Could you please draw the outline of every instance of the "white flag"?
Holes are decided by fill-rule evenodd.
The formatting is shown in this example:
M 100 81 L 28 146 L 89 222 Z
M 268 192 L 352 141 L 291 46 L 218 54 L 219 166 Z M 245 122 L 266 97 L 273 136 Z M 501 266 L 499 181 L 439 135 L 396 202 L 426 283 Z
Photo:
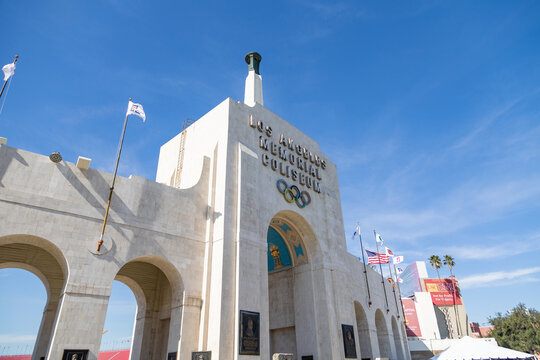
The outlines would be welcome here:
M 129 101 L 126 116 L 131 115 L 136 115 L 143 119 L 143 122 L 145 122 L 146 118 L 145 113 L 143 109 L 143 106 L 140 104 L 133 103 L 132 101 Z
M 404 272 L 404 270 L 400 267 L 396 267 L 396 270 L 397 274 L 400 274 Z
M 358 224 L 353 234 L 352 238 L 354 239 L 355 236 L 359 236 L 360 234 L 360 225 Z
M 389 248 L 385 246 L 385 249 L 386 255 L 393 256 L 394 256 L 394 253 Z
M 399 277 L 397 277 L 397 281 L 400 283 L 403 283 L 403 279 Z
M 394 256 L 393 261 L 394 264 L 398 264 L 404 261 L 404 256 Z
M 4 72 L 4 81 L 6 81 L 15 74 L 14 73 L 16 67 L 15 63 L 11 63 L 2 67 L 2 71 Z
M 383 242 L 383 240 L 381 236 L 377 233 L 375 233 L 376 241 L 382 244 Z

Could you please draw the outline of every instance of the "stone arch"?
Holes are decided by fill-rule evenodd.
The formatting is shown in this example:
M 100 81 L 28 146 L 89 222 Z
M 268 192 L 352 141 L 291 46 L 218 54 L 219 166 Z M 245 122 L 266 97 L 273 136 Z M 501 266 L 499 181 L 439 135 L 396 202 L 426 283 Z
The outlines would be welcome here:
M 359 358 L 373 358 L 371 346 L 371 340 L 370 336 L 369 323 L 366 314 L 361 305 L 358 301 L 355 301 L 354 304 L 358 337 L 358 342 L 360 350 Z
M 17 234 L 0 237 L 0 269 L 9 268 L 19 268 L 30 272 L 37 276 L 42 282 L 45 287 L 47 295 L 46 303 L 41 321 L 32 356 L 32 360 L 37 360 L 42 357 L 46 357 L 52 340 L 53 334 L 59 311 L 62 294 L 69 275 L 68 264 L 60 249 L 51 242 L 45 239 L 36 236 L 24 234 Z
M 270 224 L 277 219 L 286 222 L 299 236 L 303 245 L 305 246 L 306 254 L 307 258 L 313 260 L 317 257 L 320 256 L 321 250 L 316 234 L 311 226 L 303 216 L 296 212 L 291 210 L 282 210 L 275 214 L 270 220 Z
M 401 337 L 399 328 L 395 317 L 393 316 L 392 315 L 391 321 L 392 331 L 394 340 L 394 344 L 396 349 L 396 355 L 398 359 L 405 359 L 404 351 L 402 345 Z
M 278 212 L 270 220 L 267 226 L 276 230 L 286 243 L 292 259 L 292 265 L 275 271 L 269 265 L 268 282 L 269 306 L 269 321 L 270 359 L 274 353 L 293 353 L 298 360 L 304 355 L 313 355 L 317 358 L 317 350 L 316 323 L 312 314 L 315 312 L 312 261 L 313 257 L 320 253 L 320 248 L 313 229 L 303 217 L 293 211 L 288 210 Z M 270 239 L 267 234 L 268 251 L 271 251 Z M 272 257 L 268 256 L 268 262 L 272 261 Z
M 279 217 L 274 217 L 271 221 L 270 225 L 268 228 L 267 241 L 269 246 L 268 250 L 269 262 L 272 257 L 272 250 L 270 245 L 272 240 L 270 239 L 277 237 L 277 238 L 282 240 L 286 247 L 286 252 L 283 260 L 287 260 L 287 257 L 290 258 L 290 262 L 289 266 L 298 266 L 309 262 L 306 245 L 304 244 L 303 237 L 295 226 L 289 221 Z
M 130 354 L 130 360 L 146 359 L 150 360 L 167 358 L 168 353 L 177 352 L 180 335 L 184 287 L 180 274 L 170 262 L 160 257 L 152 255 L 147 255 L 134 258 L 125 263 L 119 270 L 114 279 L 123 283 L 131 289 L 137 301 L 137 308 Z
M 378 308 L 375 313 L 375 321 L 377 333 L 377 338 L 379 347 L 379 351 L 380 357 L 387 358 L 392 358 L 392 352 L 389 334 L 385 318 L 382 311 Z

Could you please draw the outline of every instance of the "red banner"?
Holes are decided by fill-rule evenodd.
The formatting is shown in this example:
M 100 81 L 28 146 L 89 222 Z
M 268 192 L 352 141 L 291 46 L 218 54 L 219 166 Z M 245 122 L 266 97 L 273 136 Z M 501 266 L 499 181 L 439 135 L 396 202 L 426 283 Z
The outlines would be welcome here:
M 456 283 L 455 279 L 441 279 L 440 281 L 437 279 L 424 279 L 426 291 L 430 292 L 432 299 L 433 305 L 462 305 L 462 302 L 459 290 Z
M 421 337 L 421 332 L 418 319 L 415 305 L 414 300 L 410 299 L 402 299 L 404 313 L 405 317 L 405 321 L 406 331 L 408 337 Z

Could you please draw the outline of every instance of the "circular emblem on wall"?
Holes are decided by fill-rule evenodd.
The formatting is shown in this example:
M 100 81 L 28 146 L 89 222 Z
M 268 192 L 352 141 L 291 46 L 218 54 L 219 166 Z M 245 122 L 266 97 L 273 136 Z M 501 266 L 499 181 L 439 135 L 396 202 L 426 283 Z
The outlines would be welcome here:
M 296 185 L 292 185 L 289 187 L 286 181 L 282 179 L 279 179 L 276 184 L 278 190 L 283 196 L 286 201 L 290 203 L 295 202 L 299 208 L 303 208 L 311 203 L 311 198 L 310 194 L 306 191 L 301 191 Z

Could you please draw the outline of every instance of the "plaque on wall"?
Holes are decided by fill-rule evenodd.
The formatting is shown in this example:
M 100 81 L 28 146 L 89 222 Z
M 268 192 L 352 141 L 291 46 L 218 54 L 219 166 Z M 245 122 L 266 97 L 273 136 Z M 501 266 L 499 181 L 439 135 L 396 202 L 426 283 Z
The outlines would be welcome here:
M 357 358 L 355 343 L 354 334 L 354 330 L 352 325 L 348 325 L 342 324 L 342 333 L 344 345 L 345 354 L 345 358 Z
M 204 352 L 192 352 L 192 360 L 211 360 L 211 351 L 206 351 Z
M 169 352 L 167 356 L 167 360 L 177 360 L 177 352 Z
M 239 343 L 239 355 L 260 355 L 260 338 L 259 334 L 260 326 L 260 313 L 240 310 Z
M 88 353 L 89 351 L 88 349 L 80 350 L 70 349 L 72 350 L 65 349 L 63 353 L 62 360 L 87 360 Z

